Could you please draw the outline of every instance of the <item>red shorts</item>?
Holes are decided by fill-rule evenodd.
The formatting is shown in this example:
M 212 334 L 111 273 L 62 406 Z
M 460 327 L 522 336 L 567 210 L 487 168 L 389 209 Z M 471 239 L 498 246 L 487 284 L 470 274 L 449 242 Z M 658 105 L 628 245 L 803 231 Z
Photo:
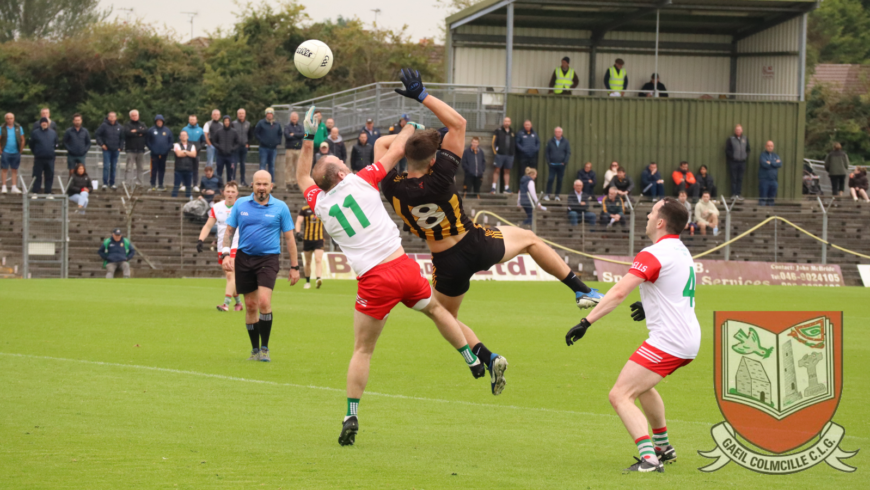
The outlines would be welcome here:
M 420 265 L 405 254 L 401 257 L 389 262 L 374 267 L 358 278 L 358 292 L 356 304 L 356 310 L 378 320 L 383 320 L 400 301 L 407 307 L 419 310 L 427 306 L 432 295 L 431 288 L 428 281 L 423 277 Z
M 231 249 L 230 256 L 231 258 L 235 258 L 237 249 Z M 218 257 L 219 265 L 222 265 L 222 259 L 221 257 L 222 255 L 219 251 L 218 253 Z
M 690 363 L 694 359 L 685 359 L 676 357 L 662 351 L 645 342 L 631 355 L 630 360 L 664 377 L 668 376 L 681 367 Z

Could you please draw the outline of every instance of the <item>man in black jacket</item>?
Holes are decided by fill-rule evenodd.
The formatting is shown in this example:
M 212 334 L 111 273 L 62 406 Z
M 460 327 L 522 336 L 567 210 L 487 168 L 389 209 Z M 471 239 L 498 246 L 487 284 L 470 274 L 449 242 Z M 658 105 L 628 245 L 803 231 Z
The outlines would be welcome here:
M 731 191 L 732 197 L 739 201 L 743 201 L 742 194 L 742 188 L 743 178 L 746 168 L 746 162 L 751 150 L 748 138 L 744 135 L 742 126 L 739 123 L 735 128 L 734 133 L 726 142 L 725 152 L 728 169 L 731 180 Z
M 259 143 L 259 170 L 268 170 L 272 177 L 272 181 L 275 182 L 275 164 L 277 153 L 277 146 L 280 145 L 282 138 L 282 129 L 280 123 L 274 120 L 274 109 L 270 107 L 265 110 L 265 118 L 259 121 L 254 128 L 254 133 Z M 245 179 L 244 171 L 241 174 L 243 185 L 247 185 Z
M 480 139 L 476 136 L 471 139 L 471 144 L 464 152 L 461 160 L 461 164 L 464 172 L 464 190 L 466 194 L 470 192 L 471 196 L 479 198 L 479 194 L 483 175 L 485 168 L 485 157 L 481 148 L 479 147 Z
M 134 109 L 129 112 L 130 119 L 123 127 L 126 155 L 126 171 L 125 180 L 131 187 L 134 185 L 143 185 L 142 177 L 145 171 L 145 145 L 148 127 L 144 123 L 140 121 L 140 116 L 138 110 Z
M 40 128 L 32 132 L 29 145 L 34 157 L 33 175 L 34 181 L 31 191 L 34 195 L 33 198 L 36 198 L 35 194 L 40 194 L 42 187 L 42 180 L 44 176 L 45 193 L 49 195 L 49 199 L 53 199 L 50 195 L 52 191 L 52 183 L 54 175 L 55 153 L 58 141 L 57 133 L 49 127 L 49 122 L 47 118 L 43 117 L 40 121 Z
M 245 167 L 246 159 L 250 144 L 254 137 L 253 133 L 254 127 L 246 118 L 246 110 L 242 108 L 237 110 L 237 119 L 232 122 L 232 127 L 239 133 L 239 145 L 236 151 L 235 162 L 233 169 L 232 177 L 228 181 L 236 179 L 236 168 L 240 173 L 240 181 L 246 185 Z
M 232 127 L 231 120 L 229 115 L 224 115 L 222 120 L 223 124 L 217 131 L 210 131 L 209 137 L 216 150 L 216 160 L 217 170 L 216 175 L 221 178 L 224 168 L 226 168 L 227 181 L 231 181 L 234 174 L 235 158 L 237 157 L 240 144 L 240 137 L 238 131 Z
M 285 174 L 285 185 L 289 191 L 296 185 L 296 169 L 301 152 L 302 144 L 305 133 L 303 126 L 299 122 L 299 116 L 297 112 L 291 112 L 289 123 L 284 127 L 285 147 L 285 158 L 284 162 Z
M 358 137 L 357 143 L 353 146 L 351 153 L 350 168 L 356 173 L 373 163 L 373 153 L 374 147 L 368 144 L 368 133 L 364 132 L 361 132 Z
M 110 186 L 114 189 L 118 189 L 115 183 L 116 168 L 120 152 L 124 147 L 124 140 L 121 126 L 117 121 L 117 116 L 115 112 L 110 112 L 95 133 L 97 144 L 102 148 L 103 160 L 103 190 Z
M 82 126 L 82 115 L 77 113 L 73 115 L 73 126 L 67 129 L 63 137 L 63 144 L 68 153 L 67 161 L 68 165 L 69 174 L 71 177 L 78 162 L 86 166 L 86 156 L 91 146 L 90 134 L 87 129 Z
M 509 184 L 510 178 L 510 171 L 513 167 L 516 144 L 516 133 L 512 130 L 510 117 L 505 117 L 503 121 L 503 126 L 494 131 L 492 142 L 492 147 L 494 154 L 494 164 L 493 181 L 491 194 L 495 194 L 498 190 L 500 174 L 504 176 L 504 187 L 503 192 L 510 194 Z
M 40 117 L 32 126 L 32 131 L 36 131 L 36 130 L 40 129 L 41 119 L 46 118 L 49 122 L 49 129 L 53 130 L 53 131 L 57 132 L 56 122 L 51 119 L 50 114 L 50 108 L 45 107 L 40 110 Z

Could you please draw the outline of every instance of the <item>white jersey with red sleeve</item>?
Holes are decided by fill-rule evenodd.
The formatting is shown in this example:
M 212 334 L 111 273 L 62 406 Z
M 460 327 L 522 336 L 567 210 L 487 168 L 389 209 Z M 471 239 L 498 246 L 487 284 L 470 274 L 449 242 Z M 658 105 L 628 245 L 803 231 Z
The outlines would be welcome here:
M 648 329 L 650 333 L 647 343 L 670 355 L 684 359 L 695 359 L 700 347 L 701 331 L 694 309 L 695 283 L 694 262 L 689 252 L 677 235 L 666 235 L 650 246 L 642 250 L 635 258 L 629 272 L 645 280 L 640 286 L 640 292 Z
M 231 211 L 231 207 L 227 206 L 226 201 L 222 201 L 215 204 L 209 211 L 209 216 L 216 219 L 217 229 L 217 236 L 218 250 L 220 250 L 223 246 L 224 237 L 227 226 L 227 219 L 229 216 Z M 238 229 L 236 229 L 234 235 L 232 243 L 231 250 L 235 251 L 238 247 L 239 235 Z
M 309 187 L 304 193 L 307 203 L 322 222 L 329 235 L 338 243 L 342 251 L 347 257 L 355 273 L 360 276 L 380 263 L 387 257 L 401 247 L 401 238 L 397 227 L 391 219 L 382 202 L 378 185 L 387 173 L 379 162 L 367 167 L 355 175 L 349 175 L 332 189 L 326 192 L 316 186 Z

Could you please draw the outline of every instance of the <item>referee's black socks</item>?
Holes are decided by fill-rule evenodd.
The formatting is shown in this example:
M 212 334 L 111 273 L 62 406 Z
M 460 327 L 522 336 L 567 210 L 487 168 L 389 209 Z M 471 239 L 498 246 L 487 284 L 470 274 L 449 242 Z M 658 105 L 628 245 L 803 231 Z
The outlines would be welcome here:
M 252 349 L 257 350 L 260 348 L 259 341 L 259 335 L 258 326 L 259 322 L 252 324 L 246 324 L 247 329 L 250 339 L 252 345 Z
M 269 337 L 271 332 L 272 324 L 272 312 L 268 313 L 260 313 L 259 317 L 259 321 L 257 324 L 262 347 L 268 348 Z
M 588 293 L 592 290 L 584 283 L 571 271 L 562 281 L 565 285 L 572 289 L 575 292 Z

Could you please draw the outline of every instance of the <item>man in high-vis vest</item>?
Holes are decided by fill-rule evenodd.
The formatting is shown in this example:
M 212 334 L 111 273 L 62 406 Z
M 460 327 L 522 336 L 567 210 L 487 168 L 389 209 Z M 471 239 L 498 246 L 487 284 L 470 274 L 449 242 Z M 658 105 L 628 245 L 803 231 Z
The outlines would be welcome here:
M 556 68 L 549 82 L 549 87 L 554 88 L 550 92 L 550 94 L 564 95 L 571 95 L 571 91 L 566 89 L 571 89 L 576 88 L 579 84 L 579 79 L 574 70 L 569 66 L 570 60 L 566 55 L 561 61 L 561 66 Z
M 604 76 L 604 84 L 605 88 L 611 91 L 609 96 L 617 97 L 625 95 L 625 90 L 628 85 L 628 80 L 626 72 L 623 68 L 625 62 L 618 57 L 615 61 L 614 66 L 609 67 Z

